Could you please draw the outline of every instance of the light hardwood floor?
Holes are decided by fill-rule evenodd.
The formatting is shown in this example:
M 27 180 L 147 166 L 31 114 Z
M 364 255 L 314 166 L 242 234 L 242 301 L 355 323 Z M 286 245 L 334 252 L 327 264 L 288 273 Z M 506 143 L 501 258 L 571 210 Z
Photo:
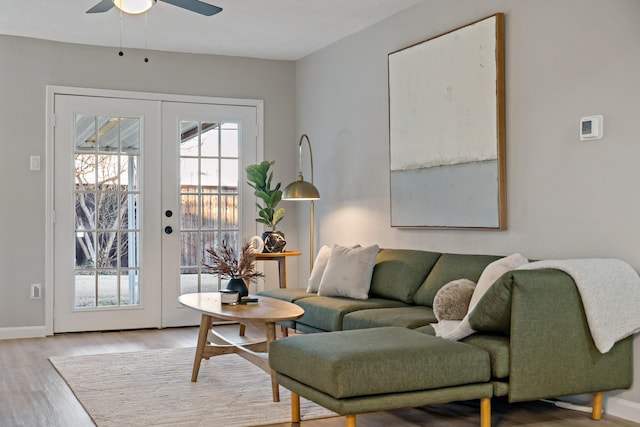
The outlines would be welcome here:
M 136 351 L 160 348 L 194 347 L 197 339 L 197 327 L 145 330 L 118 332 L 64 334 L 45 338 L 8 340 L 0 341 L 0 427 L 26 426 L 76 427 L 93 426 L 92 421 L 62 379 L 48 362 L 50 356 L 76 355 Z M 588 414 L 560 409 L 542 402 L 511 405 L 500 399 L 493 399 L 493 427 L 528 426 L 559 426 L 628 427 L 640 425 L 606 415 L 599 422 L 591 420 Z M 412 427 L 477 426 L 479 422 L 479 405 L 475 402 L 458 403 L 359 415 L 358 427 L 387 427 L 391 426 Z M 344 427 L 344 418 L 338 417 L 303 422 L 301 427 Z M 271 425 L 268 427 L 289 427 L 289 423 Z M 249 330 L 250 334 L 263 332 Z

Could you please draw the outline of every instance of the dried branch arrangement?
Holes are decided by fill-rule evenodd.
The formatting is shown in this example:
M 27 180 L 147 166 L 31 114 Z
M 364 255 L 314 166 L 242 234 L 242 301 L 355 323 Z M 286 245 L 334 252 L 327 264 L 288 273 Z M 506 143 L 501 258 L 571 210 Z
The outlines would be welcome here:
M 250 282 L 265 276 L 262 272 L 258 272 L 255 268 L 256 254 L 249 242 L 245 243 L 242 247 L 240 257 L 238 258 L 233 247 L 228 244 L 229 235 L 225 235 L 215 249 L 211 248 L 205 250 L 210 256 L 210 264 L 203 263 L 203 266 L 209 269 L 211 273 L 219 275 L 223 279 L 234 279 L 234 278 L 246 280 Z

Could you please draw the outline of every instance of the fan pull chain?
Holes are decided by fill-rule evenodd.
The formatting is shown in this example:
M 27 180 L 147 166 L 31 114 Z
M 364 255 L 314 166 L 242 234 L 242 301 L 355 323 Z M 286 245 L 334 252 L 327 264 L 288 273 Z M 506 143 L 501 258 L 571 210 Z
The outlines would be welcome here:
M 122 15 L 123 13 L 121 9 L 120 12 L 120 24 L 119 43 L 119 51 L 118 55 L 122 57 L 123 55 L 124 57 L 124 53 L 122 49 L 122 34 L 123 22 Z
M 144 62 L 147 63 L 149 62 L 148 55 L 148 23 L 147 19 L 148 15 L 148 12 L 145 12 L 145 55 Z

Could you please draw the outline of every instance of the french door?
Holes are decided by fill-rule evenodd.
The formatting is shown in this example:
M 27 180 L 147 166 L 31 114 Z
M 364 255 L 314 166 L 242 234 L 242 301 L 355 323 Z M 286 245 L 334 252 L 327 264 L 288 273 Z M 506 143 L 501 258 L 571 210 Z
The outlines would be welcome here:
M 54 203 L 55 221 L 53 235 L 54 332 L 124 329 L 198 324 L 197 316 L 189 310 L 179 308 L 177 298 L 181 293 L 219 289 L 219 278 L 208 275 L 202 265 L 207 249 L 226 234 L 237 242 L 256 233 L 252 214 L 255 199 L 244 183 L 243 168 L 257 160 L 257 113 L 255 107 L 180 103 L 146 100 L 56 94 L 54 101 L 56 124 L 54 132 Z
M 243 241 L 257 233 L 255 218 L 255 198 L 244 177 L 246 166 L 257 163 L 257 117 L 255 108 L 243 106 L 213 105 L 169 102 L 163 104 L 162 119 L 163 162 L 162 167 L 162 219 L 163 223 L 162 254 L 163 298 L 163 326 L 179 326 L 199 323 L 200 314 L 178 304 L 177 297 L 185 293 L 208 291 L 216 291 L 225 286 L 217 276 L 209 274 L 204 266 L 208 257 L 207 249 L 215 247 L 225 236 L 238 251 Z

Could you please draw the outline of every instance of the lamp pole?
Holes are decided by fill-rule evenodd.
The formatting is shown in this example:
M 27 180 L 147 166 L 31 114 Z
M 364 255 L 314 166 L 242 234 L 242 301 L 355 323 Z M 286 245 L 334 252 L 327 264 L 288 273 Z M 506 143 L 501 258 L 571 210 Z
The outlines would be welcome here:
M 311 272 L 313 266 L 315 245 L 314 240 L 315 234 L 314 201 L 320 198 L 319 192 L 313 183 L 314 178 L 313 157 L 311 144 L 307 134 L 303 134 L 300 138 L 298 145 L 299 155 L 299 170 L 297 180 L 286 187 L 283 192 L 282 200 L 296 200 L 294 201 L 310 200 L 310 263 L 309 267 Z M 305 138 L 308 146 L 310 158 L 311 179 L 311 183 L 304 181 L 302 173 L 302 144 Z

